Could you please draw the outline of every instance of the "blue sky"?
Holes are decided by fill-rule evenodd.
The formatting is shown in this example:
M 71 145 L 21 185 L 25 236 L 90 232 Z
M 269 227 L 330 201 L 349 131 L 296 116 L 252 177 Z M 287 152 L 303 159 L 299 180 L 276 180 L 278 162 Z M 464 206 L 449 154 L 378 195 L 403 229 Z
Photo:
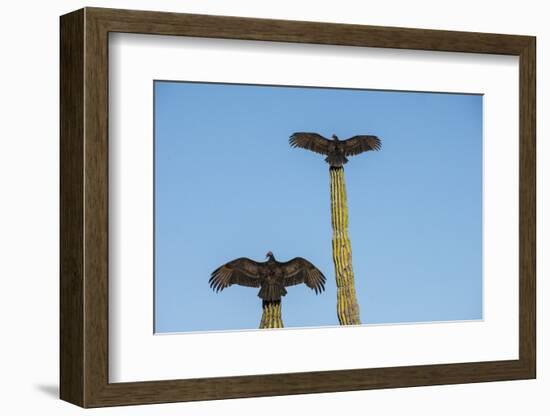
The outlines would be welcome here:
M 302 149 L 291 149 L 287 140 L 294 131 L 314 131 L 328 137 L 335 132 L 341 139 L 360 134 L 375 134 L 382 139 L 382 150 L 352 157 L 345 167 L 354 271 L 363 324 L 482 319 L 482 96 L 476 95 L 195 83 L 155 81 L 155 332 L 173 332 L 250 329 L 257 328 L 261 317 L 261 301 L 257 296 L 258 289 L 234 285 L 217 294 L 208 287 L 209 274 L 220 265 L 242 255 L 262 262 L 270 249 L 281 262 L 299 256 L 307 258 L 325 273 L 328 281 L 325 293 L 317 296 L 303 285 L 290 287 L 282 302 L 284 327 L 338 325 L 336 313 L 336 291 L 331 250 L 329 172 L 322 156 Z

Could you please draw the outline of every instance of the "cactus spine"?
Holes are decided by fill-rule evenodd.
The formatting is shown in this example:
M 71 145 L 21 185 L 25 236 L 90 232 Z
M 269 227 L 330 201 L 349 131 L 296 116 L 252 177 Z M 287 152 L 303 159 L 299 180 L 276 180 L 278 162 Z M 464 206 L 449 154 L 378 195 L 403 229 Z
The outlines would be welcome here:
M 281 307 L 281 301 L 266 301 L 262 301 L 263 311 L 259 329 L 268 328 L 283 328 L 282 314 Z
M 337 289 L 337 313 L 340 325 L 354 325 L 361 324 L 360 320 L 359 307 L 356 294 L 352 264 L 351 244 L 348 232 L 348 217 L 347 198 L 343 167 L 330 167 L 331 214 L 331 218 L 333 233 L 333 238 L 332 243 Z

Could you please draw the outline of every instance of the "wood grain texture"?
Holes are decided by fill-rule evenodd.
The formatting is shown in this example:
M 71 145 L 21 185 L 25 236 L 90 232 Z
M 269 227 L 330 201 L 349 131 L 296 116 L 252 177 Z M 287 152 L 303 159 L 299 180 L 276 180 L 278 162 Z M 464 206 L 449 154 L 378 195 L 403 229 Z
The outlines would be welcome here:
M 520 314 L 520 359 L 529 370 L 531 377 L 536 378 L 536 41 L 533 37 L 530 43 L 523 49 L 520 55 L 520 103 L 519 107 L 520 123 L 520 147 L 519 216 L 519 230 L 520 242 L 519 246 Z
M 84 150 L 85 165 L 84 174 L 85 193 L 84 198 L 84 223 L 85 245 L 84 268 L 85 277 L 84 281 L 85 299 L 84 307 L 85 315 L 85 358 L 86 370 L 84 379 L 85 407 L 96 401 L 108 379 L 108 33 L 100 28 L 100 23 L 85 9 L 85 47 L 84 55 L 86 64 L 84 70 L 85 87 L 84 96 L 85 103 Z
M 348 46 L 359 46 L 463 52 L 518 55 L 529 42 L 530 37 L 525 36 L 449 31 L 386 27 L 349 24 L 342 24 L 234 17 L 160 12 L 119 10 L 115 9 L 86 8 L 87 15 L 93 15 L 93 19 L 99 21 L 106 30 L 114 32 L 137 33 L 215 38 L 238 39 L 339 45 Z
M 83 224 L 83 172 L 84 160 L 83 155 L 84 121 L 83 106 L 84 80 L 83 76 L 84 60 L 84 14 L 82 10 L 62 18 L 60 24 L 60 201 L 60 398 L 83 406 L 83 379 L 85 372 L 83 356 L 84 340 L 84 322 L 83 305 L 84 301 L 83 278 L 84 233 Z
M 61 257 L 61 334 L 61 398 L 83 407 L 90 407 L 311 393 L 534 378 L 536 373 L 535 292 L 536 197 L 535 192 L 535 37 L 523 36 L 334 24 L 92 8 L 86 8 L 61 17 L 61 30 Z M 340 45 L 515 55 L 520 57 L 520 267 L 519 271 L 520 299 L 520 356 L 518 360 L 300 373 L 125 383 L 109 383 L 108 377 L 108 37 L 108 32 L 117 32 Z

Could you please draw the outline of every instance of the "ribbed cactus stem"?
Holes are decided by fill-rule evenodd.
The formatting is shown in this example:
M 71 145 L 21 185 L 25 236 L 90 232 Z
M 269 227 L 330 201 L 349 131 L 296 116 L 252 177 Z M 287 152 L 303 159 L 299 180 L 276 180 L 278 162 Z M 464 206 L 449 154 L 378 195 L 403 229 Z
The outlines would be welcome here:
M 333 233 L 333 238 L 332 243 L 337 289 L 337 313 L 340 325 L 354 325 L 361 324 L 360 319 L 359 307 L 356 294 L 352 264 L 351 244 L 348 232 L 348 217 L 347 198 L 343 167 L 330 167 L 331 208 L 331 217 Z
M 283 328 L 281 304 L 281 300 L 275 301 L 266 301 L 262 301 L 263 311 L 259 329 L 268 328 Z

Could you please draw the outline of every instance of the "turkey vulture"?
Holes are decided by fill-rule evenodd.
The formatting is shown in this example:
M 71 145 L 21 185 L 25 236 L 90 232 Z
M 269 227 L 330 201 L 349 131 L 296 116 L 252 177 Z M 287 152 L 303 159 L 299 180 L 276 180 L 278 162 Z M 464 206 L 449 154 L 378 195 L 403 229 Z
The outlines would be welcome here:
M 357 135 L 342 141 L 333 133 L 332 140 L 327 139 L 319 134 L 307 132 L 296 132 L 290 136 L 289 144 L 293 147 L 299 147 L 319 153 L 327 156 L 325 160 L 332 167 L 341 167 L 348 162 L 347 156 L 353 156 L 369 150 L 380 150 L 381 146 L 381 141 L 377 136 L 369 135 Z
M 306 259 L 297 257 L 287 262 L 278 262 L 272 253 L 266 253 L 267 261 L 259 262 L 244 257 L 233 260 L 217 268 L 211 275 L 209 282 L 211 288 L 217 292 L 234 284 L 251 287 L 261 287 L 258 296 L 265 301 L 277 301 L 287 294 L 285 287 L 304 283 L 318 294 L 323 291 L 326 279 L 322 272 Z

